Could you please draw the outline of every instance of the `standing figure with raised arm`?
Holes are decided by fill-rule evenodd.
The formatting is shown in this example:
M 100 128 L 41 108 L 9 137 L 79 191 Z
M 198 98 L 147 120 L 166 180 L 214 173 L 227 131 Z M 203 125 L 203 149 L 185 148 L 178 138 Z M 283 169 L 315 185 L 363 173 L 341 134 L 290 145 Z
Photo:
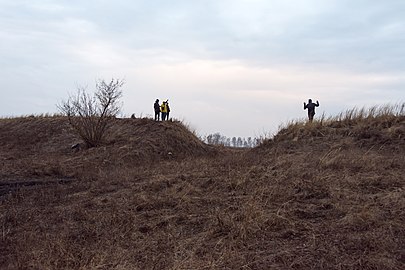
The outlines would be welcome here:
M 307 105 L 304 101 L 304 110 L 307 109 L 308 109 L 308 114 L 309 122 L 312 122 L 315 114 L 315 107 L 317 107 L 319 106 L 319 102 L 317 100 L 315 104 L 314 102 L 313 104 L 312 99 L 309 99 Z
M 166 102 L 167 111 L 166 120 L 169 121 L 169 119 L 170 109 L 168 99 Z

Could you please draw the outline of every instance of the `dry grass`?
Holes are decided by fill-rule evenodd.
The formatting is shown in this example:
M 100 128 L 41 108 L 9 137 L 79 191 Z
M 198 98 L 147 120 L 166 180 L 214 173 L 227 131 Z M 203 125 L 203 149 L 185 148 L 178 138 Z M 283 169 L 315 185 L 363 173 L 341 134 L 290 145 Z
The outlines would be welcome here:
M 373 117 L 342 124 L 344 119 L 308 125 L 292 125 L 254 150 L 239 150 L 209 147 L 203 144 L 179 122 L 156 123 L 147 119 L 117 120 L 116 133 L 105 147 L 74 152 L 68 146 L 76 141 L 61 118 L 0 119 L 1 163 L 0 188 L 20 180 L 20 188 L 12 188 L 10 194 L 0 194 L 0 268 L 5 269 L 404 269 L 405 263 L 405 161 L 404 118 L 402 114 L 391 117 L 373 115 Z M 38 180 L 38 185 L 24 185 L 22 180 Z M 372 128 L 372 136 L 365 136 L 363 132 L 366 127 Z M 73 181 L 55 182 L 51 180 L 67 178 Z
M 327 117 L 323 115 L 312 122 L 306 122 L 302 120 L 297 120 L 289 122 L 286 126 L 281 126 L 277 135 L 272 139 L 265 141 L 264 144 L 268 143 L 268 141 L 277 141 L 292 140 L 297 141 L 301 139 L 305 140 L 314 138 L 335 139 L 340 139 L 343 137 L 348 137 L 360 139 L 373 138 L 380 142 L 384 137 L 388 140 L 395 139 L 403 139 L 405 134 L 405 128 L 403 124 L 405 117 L 405 103 L 394 105 L 390 105 L 376 106 L 368 109 L 364 108 L 359 109 L 355 108 L 342 113 L 336 116 Z

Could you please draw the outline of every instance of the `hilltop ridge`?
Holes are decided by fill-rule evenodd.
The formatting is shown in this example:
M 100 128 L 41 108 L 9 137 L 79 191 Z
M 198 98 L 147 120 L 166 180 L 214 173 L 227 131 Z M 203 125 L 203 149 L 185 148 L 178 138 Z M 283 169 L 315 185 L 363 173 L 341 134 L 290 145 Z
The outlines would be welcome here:
M 179 121 L 156 122 L 150 119 L 115 119 L 110 130 L 108 138 L 104 145 L 96 148 L 88 149 L 82 144 L 82 151 L 72 150 L 71 146 L 82 142 L 69 125 L 66 117 L 26 117 L 28 118 L 0 119 L 0 143 L 3 164 L 0 174 L 6 175 L 18 174 L 25 170 L 25 175 L 42 175 L 62 174 L 72 175 L 80 166 L 82 171 L 88 166 L 98 167 L 111 165 L 116 166 L 120 164 L 132 165 L 168 159 L 178 159 L 208 155 L 216 155 L 216 150 L 211 146 L 207 145 L 202 142 Z

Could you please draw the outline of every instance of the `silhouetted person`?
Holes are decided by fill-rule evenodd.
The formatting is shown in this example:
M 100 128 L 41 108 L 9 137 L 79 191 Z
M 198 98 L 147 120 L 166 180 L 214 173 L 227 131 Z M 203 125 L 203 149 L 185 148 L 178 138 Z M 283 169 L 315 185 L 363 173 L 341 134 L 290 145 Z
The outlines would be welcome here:
M 167 110 L 167 112 L 166 119 L 169 120 L 170 107 L 169 106 L 168 99 L 166 102 Z
M 163 102 L 160 107 L 160 109 L 162 117 L 162 121 L 165 121 L 167 116 L 167 108 L 166 101 L 163 101 Z
M 308 117 L 310 122 L 312 122 L 315 114 L 315 107 L 317 107 L 319 106 L 319 102 L 317 100 L 316 103 L 313 103 L 311 99 L 309 99 L 307 105 L 304 101 L 304 110 L 307 109 L 308 109 Z
M 160 110 L 159 99 L 156 99 L 156 100 L 154 104 L 155 120 L 155 121 L 159 121 L 160 119 Z

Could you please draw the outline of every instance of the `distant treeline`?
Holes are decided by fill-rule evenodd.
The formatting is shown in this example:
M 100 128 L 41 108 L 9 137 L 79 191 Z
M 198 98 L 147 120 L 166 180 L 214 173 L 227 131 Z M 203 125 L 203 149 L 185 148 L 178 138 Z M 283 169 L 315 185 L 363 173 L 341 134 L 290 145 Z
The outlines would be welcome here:
M 254 137 L 256 138 L 249 137 L 245 138 L 239 137 L 227 137 L 219 133 L 213 133 L 215 134 L 210 134 L 206 136 L 201 137 L 201 140 L 208 144 L 217 145 L 221 145 L 229 147 L 238 147 L 251 148 L 256 146 L 260 144 L 265 138 L 263 137 Z

